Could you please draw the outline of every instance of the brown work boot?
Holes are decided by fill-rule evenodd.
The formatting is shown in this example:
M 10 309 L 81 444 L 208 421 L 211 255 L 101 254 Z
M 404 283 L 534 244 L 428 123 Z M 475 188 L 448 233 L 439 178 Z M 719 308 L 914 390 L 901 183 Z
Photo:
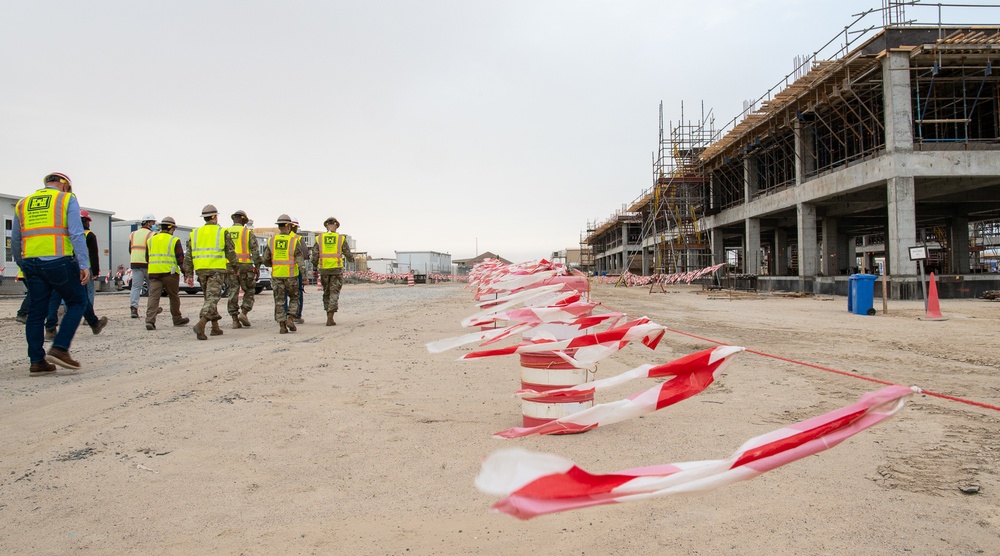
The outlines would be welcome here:
M 292 317 L 288 317 L 286 321 L 286 325 L 288 330 L 294 333 L 297 329 L 295 325 L 294 318 Z
M 130 314 L 131 318 L 139 318 L 138 311 L 137 307 L 130 307 Z
M 233 321 L 232 325 L 232 329 L 239 329 L 243 327 L 243 326 L 238 316 L 234 315 L 232 317 Z
M 210 335 L 215 336 L 223 335 L 223 332 L 218 323 L 218 319 L 211 321 L 211 330 Z
M 327 313 L 327 317 L 326 326 L 332 326 L 336 325 L 336 323 L 334 319 L 334 311 L 333 313 L 332 311 Z
M 79 362 L 73 359 L 68 351 L 64 349 L 55 347 L 51 347 L 46 356 L 47 361 L 68 369 L 78 370 L 82 367 Z
M 193 326 L 193 328 L 198 340 L 206 340 L 208 339 L 205 333 L 205 327 L 209 320 L 205 317 L 201 317 L 198 323 Z
M 35 362 L 31 363 L 29 371 L 30 376 L 36 376 L 40 375 L 47 374 L 57 371 L 56 366 L 51 363 L 47 361 L 43 361 L 39 362 Z
M 44 339 L 47 340 L 52 340 L 55 338 L 57 330 L 54 328 L 48 329 L 50 328 L 46 328 L 44 334 Z
M 183 326 L 189 323 L 190 319 L 186 317 L 181 317 L 181 318 L 174 322 L 174 326 Z
M 279 334 L 287 334 L 288 330 L 285 322 L 281 321 L 280 323 L 279 321 Z
M 242 311 L 237 317 L 240 323 L 245 327 L 250 327 L 251 323 L 248 318 L 247 311 Z
M 95 335 L 99 334 L 108 323 L 108 317 L 101 317 L 96 324 L 91 326 L 93 334 Z

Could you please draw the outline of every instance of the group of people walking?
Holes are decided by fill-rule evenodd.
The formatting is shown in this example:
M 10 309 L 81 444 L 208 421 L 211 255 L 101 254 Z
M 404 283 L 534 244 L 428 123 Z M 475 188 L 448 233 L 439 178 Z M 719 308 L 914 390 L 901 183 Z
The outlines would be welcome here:
M 275 308 L 274 317 L 280 334 L 297 331 L 296 324 L 301 324 L 303 277 L 307 255 L 319 273 L 327 326 L 335 326 L 345 262 L 355 260 L 345 237 L 338 232 L 340 222 L 332 216 L 323 221 L 326 231 L 318 236 L 309 256 L 304 237 L 298 234 L 298 223 L 284 213 L 277 218 L 278 233 L 269 239 L 262 253 L 244 210 L 234 211 L 230 227 L 219 226 L 217 208 L 209 203 L 200 212 L 205 224 L 192 231 L 184 249 L 175 234 L 177 222 L 169 215 L 158 222 L 152 214 L 146 214 L 128 240 L 132 275 L 130 317 L 139 318 L 139 301 L 144 282 L 148 281 L 148 300 L 145 315 L 146 330 L 155 331 L 161 296 L 166 291 L 173 326 L 185 326 L 191 320 L 181 314 L 179 294 L 180 280 L 198 278 L 205 298 L 193 330 L 198 340 L 223 334 L 218 308 L 224 289 L 228 292 L 227 308 L 234 329 L 251 327 L 248 314 L 252 309 L 261 266 L 270 266 Z M 99 273 L 96 238 L 90 253 L 89 214 L 80 208 L 68 176 L 55 172 L 44 177 L 44 187 L 17 202 L 11 238 L 12 253 L 27 285 L 25 324 L 31 375 L 54 373 L 56 365 L 76 370 L 82 367 L 69 353 L 70 345 L 81 320 L 85 318 L 96 335 L 107 325 L 107 317 L 97 318 L 93 310 L 93 278 Z M 49 305 L 65 303 L 67 309 L 58 328 L 50 314 Z M 43 347 L 47 334 L 53 342 L 47 353 Z

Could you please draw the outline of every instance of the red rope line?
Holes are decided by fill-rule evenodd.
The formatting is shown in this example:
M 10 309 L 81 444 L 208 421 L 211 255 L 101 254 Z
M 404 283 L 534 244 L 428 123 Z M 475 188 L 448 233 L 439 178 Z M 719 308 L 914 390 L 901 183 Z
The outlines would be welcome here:
M 813 368 L 849 377 L 886 385 L 897 385 L 894 383 L 822 366 L 775 355 L 755 350 L 746 349 L 746 352 L 790 363 Z M 922 389 L 921 392 L 927 395 L 983 408 L 1000 411 L 1000 406 L 997 406 Z M 672 332 L 700 340 L 719 345 L 730 345 L 723 342 L 668 328 Z

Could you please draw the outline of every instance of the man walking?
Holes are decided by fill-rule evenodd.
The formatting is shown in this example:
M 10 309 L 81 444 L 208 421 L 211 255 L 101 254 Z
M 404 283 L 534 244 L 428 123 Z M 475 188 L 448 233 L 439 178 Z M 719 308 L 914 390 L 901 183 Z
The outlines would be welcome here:
M 238 262 L 232 266 L 231 271 L 226 277 L 226 284 L 228 295 L 227 310 L 233 320 L 232 329 L 252 326 L 247 316 L 254 306 L 256 285 L 262 260 L 257 240 L 248 224 L 249 220 L 245 212 L 239 209 L 231 215 L 233 224 L 226 230 L 233 242 Z M 243 292 L 242 307 L 239 301 L 239 295 L 241 288 Z
M 181 315 L 181 304 L 179 294 L 180 272 L 184 262 L 184 254 L 179 239 L 173 236 L 176 225 L 175 220 L 170 216 L 163 218 L 159 225 L 159 232 L 150 237 L 147 244 L 149 292 L 145 321 L 147 330 L 155 330 L 156 317 L 162 310 L 159 305 L 162 292 L 166 290 L 169 300 L 169 305 L 174 327 L 188 324 L 189 319 Z
M 210 321 L 212 328 L 210 334 L 214 336 L 223 334 L 218 322 L 221 318 L 217 308 L 221 298 L 226 274 L 227 264 L 235 264 L 237 260 L 232 240 L 222 227 L 218 225 L 218 211 L 214 205 L 208 204 L 203 209 L 202 214 L 205 224 L 192 232 L 187 244 L 186 256 L 183 261 L 184 274 L 189 276 L 194 272 L 202 286 L 204 295 L 204 301 L 199 317 L 199 321 L 193 328 L 198 340 L 206 340 L 205 327 Z
M 71 369 L 81 369 L 80 363 L 71 357 L 69 349 L 86 307 L 86 290 L 83 286 L 90 280 L 89 262 L 78 200 L 72 193 L 71 180 L 64 174 L 56 172 L 45 176 L 43 188 L 16 203 L 11 234 L 11 248 L 15 261 L 24 274 L 30 301 L 25 331 L 30 362 L 29 373 L 33 375 L 47 374 L 57 370 L 54 364 Z M 65 300 L 67 309 L 48 353 L 44 350 L 44 321 L 53 289 Z
M 305 250 L 302 244 L 301 237 L 290 234 L 291 220 L 287 214 L 281 214 L 276 223 L 280 232 L 269 240 L 264 253 L 264 265 L 272 267 L 272 283 L 275 311 L 275 320 L 279 325 L 279 333 L 283 334 L 296 331 L 294 318 L 285 308 L 285 297 L 287 292 L 289 299 L 289 307 L 295 307 L 299 299 L 298 290 L 298 277 L 305 262 Z
M 129 247 L 131 272 L 130 301 L 131 318 L 139 318 L 138 309 L 141 292 L 146 281 L 148 267 L 146 253 L 147 242 L 152 233 L 152 227 L 155 223 L 155 216 L 147 214 L 142 217 L 139 228 L 131 233 Z
M 302 314 L 304 299 L 304 282 L 306 269 L 303 265 L 299 270 L 299 274 L 297 279 L 298 297 L 298 303 L 291 305 L 291 310 L 289 303 L 290 294 L 286 294 L 284 305 L 285 312 L 293 316 L 294 323 L 301 324 L 305 322 L 302 318 Z M 293 237 L 299 238 L 300 243 L 304 241 L 298 233 L 299 227 L 299 223 L 296 217 L 290 217 L 290 233 Z M 302 243 L 304 251 L 307 247 Z
M 311 261 L 314 268 L 318 269 L 323 293 L 323 303 L 327 316 L 326 326 L 335 326 L 334 313 L 339 309 L 339 297 L 343 284 L 344 260 L 353 262 L 354 258 L 345 237 L 338 233 L 340 223 L 336 218 L 331 216 L 324 221 L 324 225 L 327 231 L 320 235 L 312 250 Z

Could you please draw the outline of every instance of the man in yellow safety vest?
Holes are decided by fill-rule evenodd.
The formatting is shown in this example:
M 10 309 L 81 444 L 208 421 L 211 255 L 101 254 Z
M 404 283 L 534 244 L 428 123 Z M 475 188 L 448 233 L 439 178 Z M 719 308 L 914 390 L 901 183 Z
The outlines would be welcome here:
M 72 369 L 81 369 L 81 364 L 70 356 L 69 348 L 86 308 L 87 300 L 85 285 L 90 279 L 89 257 L 77 198 L 72 193 L 71 181 L 65 174 L 54 172 L 43 177 L 44 187 L 19 201 L 15 207 L 11 233 L 11 251 L 15 262 L 23 272 L 30 300 L 25 328 L 31 375 L 47 374 L 57 370 L 53 364 Z M 44 323 L 53 291 L 65 300 L 66 311 L 48 353 L 44 349 Z
M 237 263 L 230 268 L 230 272 L 226 277 L 226 284 L 228 300 L 227 309 L 233 320 L 232 329 L 252 326 L 247 316 L 254 306 L 256 285 L 262 260 L 257 240 L 252 230 L 248 225 L 249 220 L 244 210 L 237 210 L 232 216 L 233 225 L 227 228 L 227 234 L 232 238 L 236 252 Z M 238 299 L 241 288 L 243 292 L 242 304 Z
M 138 309 L 141 292 L 146 282 L 148 266 L 146 255 L 146 247 L 148 238 L 152 235 L 152 228 L 156 220 L 152 214 L 145 214 L 140 221 L 140 227 L 130 234 L 129 247 L 131 275 L 130 298 L 130 306 L 131 318 L 139 318 Z
M 211 335 L 215 336 L 224 334 L 218 323 L 221 318 L 217 308 L 221 297 L 228 265 L 235 264 L 237 260 L 232 239 L 218 223 L 218 211 L 214 205 L 208 204 L 203 209 L 202 214 L 205 224 L 200 228 L 193 230 L 187 244 L 186 254 L 183 262 L 184 274 L 188 276 L 195 272 L 203 289 L 204 299 L 199 321 L 193 328 L 198 340 L 207 340 L 204 327 L 211 321 Z
M 293 315 L 286 311 L 285 304 L 286 291 L 289 297 L 288 307 L 295 307 L 299 299 L 298 278 L 300 271 L 305 265 L 305 250 L 302 237 L 291 234 L 291 219 L 287 214 L 283 214 L 278 217 L 276 224 L 279 228 L 279 233 L 269 240 L 264 253 L 264 265 L 272 267 L 272 286 L 275 308 L 275 320 L 279 325 L 279 333 L 284 334 L 290 331 L 297 331 Z
M 339 297 L 343 284 L 344 260 L 353 262 L 354 258 L 345 236 L 338 233 L 340 222 L 332 216 L 323 221 L 327 231 L 319 236 L 312 250 L 311 261 L 314 268 L 318 269 L 323 293 L 323 300 L 324 308 L 327 314 L 327 326 L 335 326 L 334 313 L 339 309 Z
M 161 312 L 160 303 L 161 294 L 165 290 L 168 296 L 170 311 L 174 326 L 183 326 L 189 322 L 189 318 L 182 316 L 179 292 L 180 273 L 184 260 L 184 255 L 179 238 L 172 236 L 177 224 L 170 216 L 163 218 L 159 225 L 159 232 L 152 235 L 147 242 L 149 293 L 145 320 L 146 330 L 155 330 L 156 316 Z

